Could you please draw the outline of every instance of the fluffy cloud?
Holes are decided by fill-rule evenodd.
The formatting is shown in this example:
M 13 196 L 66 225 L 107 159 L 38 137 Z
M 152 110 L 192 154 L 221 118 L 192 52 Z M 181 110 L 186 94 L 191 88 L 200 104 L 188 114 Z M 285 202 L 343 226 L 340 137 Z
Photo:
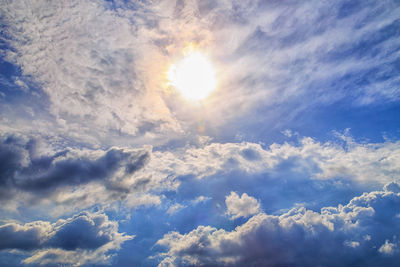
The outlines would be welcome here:
M 147 165 L 148 171 L 158 177 L 193 175 L 198 178 L 202 178 L 213 175 L 219 172 L 230 172 L 234 170 L 240 170 L 249 174 L 253 174 L 266 172 L 279 174 L 281 166 L 285 166 L 285 170 L 294 173 L 301 173 L 306 176 L 316 179 L 328 179 L 340 177 L 354 180 L 360 182 L 368 182 L 383 185 L 398 178 L 400 174 L 400 142 L 368 143 L 370 144 L 357 143 L 350 138 L 343 141 L 339 139 L 335 142 L 320 143 L 309 137 L 301 138 L 298 144 L 288 143 L 279 144 L 275 143 L 266 148 L 259 144 L 246 142 L 238 143 L 214 143 L 197 148 L 191 147 L 171 152 L 161 152 L 157 151 L 153 153 L 152 161 Z
M 232 231 L 219 230 L 209 226 L 200 226 L 196 229 L 186 234 L 171 232 L 166 235 L 156 243 L 169 248 L 167 252 L 160 255 L 164 259 L 159 266 L 168 266 L 168 264 L 187 265 L 240 266 L 244 265 L 259 266 L 275 266 L 279 265 L 310 266 L 322 265 L 327 266 L 349 265 L 356 263 L 363 265 L 375 265 L 385 263 L 389 256 L 399 259 L 399 255 L 393 253 L 397 245 L 387 241 L 394 239 L 393 235 L 399 231 L 400 194 L 387 191 L 375 191 L 353 198 L 346 206 L 326 207 L 317 212 L 303 208 L 295 208 L 279 216 L 270 215 L 262 213 L 253 216 L 245 223 Z
M 240 217 L 247 217 L 251 215 L 253 215 L 259 212 L 260 210 L 260 205 L 256 199 L 244 193 L 240 196 L 235 192 L 231 192 L 231 194 L 227 196 L 226 197 L 225 201 L 227 208 L 227 214 L 231 216 L 232 220 Z
M 118 222 L 110 221 L 105 214 L 96 214 L 84 212 L 67 219 L 61 219 L 54 223 L 43 221 L 36 221 L 24 224 L 13 222 L 7 223 L 0 226 L 0 236 L 2 240 L 0 250 L 11 250 L 16 249 L 29 251 L 32 255 L 24 260 L 24 263 L 50 264 L 49 263 L 80 265 L 87 263 L 106 262 L 110 257 L 109 252 L 120 248 L 120 245 L 126 241 L 130 240 L 134 237 L 118 232 Z
M 23 199 L 29 200 L 29 196 L 33 196 L 37 199 L 52 199 L 52 204 L 61 204 L 65 207 L 88 207 L 97 203 L 109 204 L 119 199 L 128 206 L 159 204 L 161 200 L 159 194 L 166 190 L 176 190 L 180 184 L 180 178 L 187 176 L 203 178 L 217 174 L 238 171 L 250 174 L 268 173 L 272 176 L 280 175 L 284 166 L 285 173 L 302 175 L 307 179 L 324 179 L 343 178 L 358 182 L 366 182 L 378 185 L 382 185 L 397 178 L 400 173 L 400 142 L 388 142 L 377 144 L 367 144 L 357 143 L 350 139 L 343 143 L 337 142 L 320 143 L 310 138 L 302 138 L 298 144 L 273 144 L 266 148 L 259 144 L 245 142 L 241 143 L 218 143 L 206 144 L 199 147 L 187 147 L 170 151 L 151 151 L 150 148 L 133 149 L 114 147 L 107 150 L 71 149 L 55 151 L 49 147 L 44 153 L 35 148 L 35 140 L 12 136 L 2 138 L 1 147 L 0 189 L 3 193 L 2 201 L 7 202 L 17 194 Z M 393 190 L 394 185 L 386 185 Z
M 391 255 L 395 253 L 397 249 L 397 245 L 393 243 L 390 243 L 389 240 L 386 240 L 384 244 L 380 247 L 378 251 L 383 254 L 387 255 Z
M 1 201 L 6 204 L 16 202 L 20 205 L 29 202 L 34 203 L 38 201 L 45 205 L 59 205 L 55 212 L 66 211 L 67 208 L 74 209 L 78 207 L 81 209 L 96 204 L 110 204 L 114 201 L 121 200 L 128 206 L 134 206 L 154 204 L 160 204 L 159 196 L 153 196 L 148 193 L 152 186 L 156 187 L 149 177 L 138 175 L 150 159 L 151 149 L 147 148 L 139 149 L 133 149 L 112 147 L 108 150 L 71 149 L 55 152 L 50 148 L 44 151 L 36 145 L 40 141 L 16 136 L 9 136 L 2 139 L 0 143 L 0 179 Z

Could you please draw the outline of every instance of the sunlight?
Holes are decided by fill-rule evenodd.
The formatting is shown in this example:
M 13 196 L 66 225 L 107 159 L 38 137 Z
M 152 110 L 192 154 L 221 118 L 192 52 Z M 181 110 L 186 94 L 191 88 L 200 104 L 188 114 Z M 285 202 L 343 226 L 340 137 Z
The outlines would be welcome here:
M 209 59 L 205 55 L 198 51 L 192 51 L 176 64 L 171 65 L 168 74 L 169 83 L 177 89 L 184 98 L 191 100 L 201 100 L 207 97 L 216 87 L 215 69 L 213 67 Z

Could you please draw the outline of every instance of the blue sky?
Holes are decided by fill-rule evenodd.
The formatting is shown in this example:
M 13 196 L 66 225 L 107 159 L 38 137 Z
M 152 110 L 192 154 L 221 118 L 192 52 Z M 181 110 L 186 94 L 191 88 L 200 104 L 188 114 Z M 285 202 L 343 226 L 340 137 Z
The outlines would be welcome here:
M 57 2 L 16 0 L 1 2 L 0 10 L 0 266 L 391 266 L 395 266 L 400 260 L 400 4 L 396 0 L 375 1 L 210 1 L 183 0 L 171 1 L 73 1 Z M 187 52 L 189 47 L 207 57 L 214 67 L 217 86 L 205 99 L 194 101 L 185 99 L 179 89 L 168 81 L 168 72 Z

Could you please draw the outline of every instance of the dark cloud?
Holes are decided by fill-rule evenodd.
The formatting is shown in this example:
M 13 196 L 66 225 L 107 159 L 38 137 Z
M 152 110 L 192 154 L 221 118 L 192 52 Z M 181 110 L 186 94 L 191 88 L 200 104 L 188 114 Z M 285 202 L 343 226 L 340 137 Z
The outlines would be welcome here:
M 113 237 L 111 229 L 106 229 L 110 227 L 106 227 L 104 230 L 99 228 L 104 224 L 106 217 L 98 217 L 94 220 L 85 214 L 74 217 L 71 221 L 66 222 L 63 226 L 58 229 L 56 233 L 52 236 L 46 244 L 53 247 L 58 247 L 67 250 L 74 250 L 79 248 L 86 249 L 95 249 L 111 241 Z
M 24 224 L 14 223 L 7 223 L 0 226 L 0 238 L 2 241 L 0 244 L 0 249 L 10 249 L 35 250 L 49 248 L 57 248 L 65 250 L 74 250 L 78 249 L 93 250 L 113 241 L 117 237 L 124 236 L 118 232 L 118 224 L 109 220 L 105 214 L 92 214 L 87 212 L 83 212 L 65 220 L 60 220 L 53 224 L 45 221 L 37 221 Z
M 37 154 L 33 147 L 34 140 L 26 140 L 16 137 L 9 137 L 0 141 L 0 186 L 2 190 L 15 189 L 30 192 L 41 192 L 54 190 L 66 186 L 76 186 L 86 184 L 95 181 L 103 182 L 106 186 L 112 182 L 116 183 L 119 181 L 113 181 L 118 174 L 120 179 L 133 174 L 145 166 L 148 161 L 150 156 L 150 152 L 146 150 L 133 150 L 118 148 L 112 148 L 106 151 L 85 151 L 89 153 L 71 151 L 51 152 L 51 155 L 34 155 Z
M 12 222 L 0 225 L 0 250 L 12 249 L 23 250 L 32 255 L 23 261 L 26 263 L 33 263 L 44 264 L 55 263 L 76 264 L 78 261 L 80 265 L 89 262 L 93 263 L 98 261 L 102 263 L 106 262 L 110 250 L 118 250 L 121 244 L 134 237 L 118 232 L 118 223 L 114 221 L 110 221 L 107 215 L 96 213 L 83 212 L 68 219 L 61 219 L 54 223 L 43 221 L 36 221 L 24 224 Z
M 0 249 L 10 249 L 12 248 L 25 250 L 36 249 L 41 246 L 41 225 L 31 225 L 26 227 L 22 227 L 22 226 L 18 224 L 11 223 L 0 226 L 0 237 L 2 241 L 0 243 Z

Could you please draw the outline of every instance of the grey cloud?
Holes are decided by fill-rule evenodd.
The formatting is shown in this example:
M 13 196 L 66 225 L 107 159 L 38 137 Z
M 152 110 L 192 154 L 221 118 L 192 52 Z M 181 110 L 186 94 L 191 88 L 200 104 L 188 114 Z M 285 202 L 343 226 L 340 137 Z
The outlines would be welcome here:
M 186 234 L 174 232 L 165 235 L 157 244 L 168 248 L 167 252 L 159 254 L 163 259 L 159 266 L 166 266 L 170 263 L 185 266 L 195 265 L 202 266 L 328 266 L 351 266 L 355 265 L 370 266 L 384 265 L 395 266 L 398 262 L 400 256 L 394 252 L 396 247 L 396 237 L 393 235 L 399 231 L 400 194 L 388 191 L 377 191 L 364 194 L 354 198 L 346 206 L 330 207 L 322 208 L 320 212 L 311 211 L 304 208 L 295 208 L 279 216 L 268 215 L 264 213 L 257 214 L 233 231 L 227 231 L 207 226 L 200 226 L 196 229 Z
M 2 241 L 0 244 L 0 249 L 16 249 L 29 251 L 32 255 L 24 261 L 27 263 L 72 263 L 75 265 L 81 265 L 87 262 L 102 262 L 110 250 L 117 250 L 122 243 L 134 237 L 118 232 L 118 222 L 110 221 L 105 214 L 83 212 L 65 220 L 61 219 L 54 223 L 42 221 L 36 221 L 24 224 L 13 222 L 0 225 L 0 237 Z M 80 257 L 79 261 L 76 257 Z
M 1 141 L 0 146 L 0 157 L 2 160 L 0 164 L 0 179 L 2 187 L 13 187 L 23 190 L 32 192 L 37 191 L 45 191 L 65 186 L 72 186 L 83 185 L 94 181 L 98 181 L 107 184 L 107 182 L 118 182 L 115 177 L 119 175 L 120 179 L 133 174 L 145 166 L 149 159 L 151 153 L 147 150 L 137 150 L 118 148 L 112 148 L 106 151 L 92 151 L 92 153 L 81 154 L 70 151 L 54 152 L 51 156 L 45 155 L 35 156 L 28 146 L 34 139 L 27 142 L 22 139 L 15 137 L 8 137 Z
M 100 157 L 95 159 L 83 158 L 75 158 L 59 160 L 50 165 L 48 169 L 37 173 L 31 172 L 31 169 L 26 170 L 26 174 L 27 178 L 20 182 L 17 186 L 25 190 L 34 191 L 45 190 L 62 186 L 85 184 L 92 181 L 100 180 L 111 180 L 122 167 L 123 175 L 130 175 L 144 166 L 149 158 L 149 153 L 146 151 L 140 151 L 136 152 L 130 151 L 124 151 L 124 149 L 113 148 L 103 153 Z
M 386 191 L 390 191 L 396 193 L 400 193 L 400 186 L 399 182 L 391 182 L 387 184 L 384 187 L 384 188 Z
M 18 224 L 12 223 L 6 224 L 0 226 L 0 236 L 2 241 L 0 244 L 0 249 L 10 249 L 12 248 L 26 250 L 36 249 L 41 247 L 43 237 L 41 231 L 44 227 L 49 226 L 46 222 L 38 222 L 33 224 L 22 226 Z
M 25 209 L 28 202 L 32 209 L 41 212 L 45 210 L 53 216 L 84 209 L 98 205 L 108 207 L 117 201 L 121 201 L 124 207 L 160 204 L 160 197 L 151 194 L 151 190 L 161 186 L 163 178 L 149 176 L 144 170 L 150 159 L 152 153 L 150 147 L 135 149 L 113 147 L 107 150 L 70 148 L 58 151 L 52 144 L 42 144 L 43 140 L 38 137 L 29 138 L 17 135 L 0 137 L 0 200 L 2 204 L 1 210 L 15 210 L 15 206 Z

